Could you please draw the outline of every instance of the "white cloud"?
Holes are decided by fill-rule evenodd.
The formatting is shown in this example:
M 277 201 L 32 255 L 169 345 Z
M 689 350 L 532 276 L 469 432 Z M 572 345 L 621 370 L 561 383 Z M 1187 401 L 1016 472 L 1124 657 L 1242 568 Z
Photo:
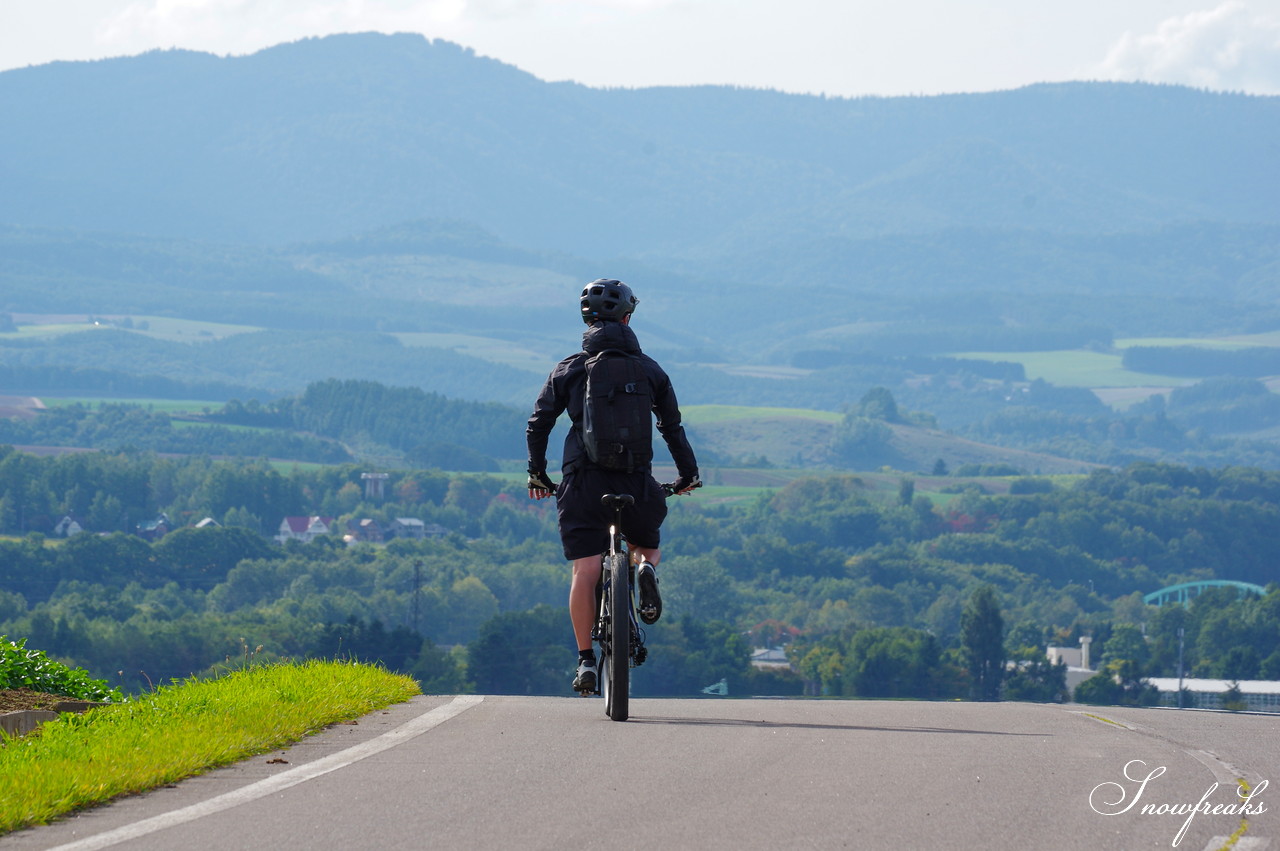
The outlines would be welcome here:
M 1213 9 L 1166 19 L 1152 33 L 1136 36 L 1128 32 L 1115 44 L 1097 70 L 1102 79 L 1176 83 L 1217 90 L 1236 90 L 1259 94 L 1280 94 L 1280 17 L 1257 12 L 1244 2 L 1232 0 Z

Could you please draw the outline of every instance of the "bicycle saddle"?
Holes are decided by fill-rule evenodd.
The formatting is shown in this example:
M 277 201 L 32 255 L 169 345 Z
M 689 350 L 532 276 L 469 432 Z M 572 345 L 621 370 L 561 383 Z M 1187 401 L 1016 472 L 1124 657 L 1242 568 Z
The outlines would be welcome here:
M 629 494 L 605 494 L 601 500 L 602 504 L 609 508 L 618 509 L 628 506 L 634 505 L 635 500 L 633 496 Z

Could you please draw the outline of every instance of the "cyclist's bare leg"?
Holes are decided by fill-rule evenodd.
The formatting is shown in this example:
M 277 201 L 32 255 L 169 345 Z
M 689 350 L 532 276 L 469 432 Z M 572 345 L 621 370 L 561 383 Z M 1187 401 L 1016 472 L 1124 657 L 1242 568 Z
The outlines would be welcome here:
M 641 561 L 647 561 L 656 567 L 660 560 L 661 555 L 660 548 L 645 548 L 630 546 L 631 562 L 638 565 Z
M 576 642 L 580 651 L 593 648 L 591 634 L 597 615 L 595 590 L 602 574 L 602 555 L 578 558 L 573 563 L 569 603 L 570 613 Z

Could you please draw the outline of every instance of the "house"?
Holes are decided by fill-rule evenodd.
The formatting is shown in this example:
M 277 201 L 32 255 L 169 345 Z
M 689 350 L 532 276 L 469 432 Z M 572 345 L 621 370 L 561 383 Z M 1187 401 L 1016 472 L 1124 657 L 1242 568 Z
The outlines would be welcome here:
M 408 518 L 400 517 L 393 521 L 391 530 L 394 537 L 418 540 L 427 538 L 426 527 L 423 521 L 417 518 Z
M 206 517 L 195 524 L 195 528 L 203 528 L 220 527 L 219 523 L 211 517 Z
M 353 518 L 347 521 L 347 533 L 343 538 L 350 543 L 359 542 L 382 543 L 386 540 L 386 534 L 378 521 L 370 518 L 357 519 Z
M 289 516 L 282 520 L 275 538 L 278 542 L 283 543 L 290 540 L 298 540 L 304 543 L 310 542 L 316 538 L 330 533 L 334 518 L 318 516 Z
M 790 669 L 791 665 L 784 648 L 778 647 L 757 647 L 752 650 L 749 663 L 754 667 L 760 669 Z
M 53 532 L 56 536 L 63 537 L 71 537 L 84 531 L 83 527 L 71 516 L 67 515 L 54 527 Z
M 172 525 L 166 514 L 160 513 L 155 519 L 138 524 L 136 528 L 136 534 L 144 539 L 152 542 L 160 540 L 171 530 Z

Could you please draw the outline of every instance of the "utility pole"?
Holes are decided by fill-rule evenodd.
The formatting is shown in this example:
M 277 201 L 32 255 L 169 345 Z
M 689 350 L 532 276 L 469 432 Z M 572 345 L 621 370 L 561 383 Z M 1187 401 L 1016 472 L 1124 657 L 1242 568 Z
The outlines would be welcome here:
M 1185 630 L 1182 626 L 1178 628 L 1179 645 L 1178 668 L 1179 677 L 1178 690 L 1178 708 L 1183 708 L 1184 699 L 1183 696 L 1183 678 L 1184 674 L 1183 667 L 1183 661 L 1184 639 Z
M 420 633 L 419 615 L 420 607 L 421 571 L 422 564 L 420 560 L 416 560 L 414 564 L 414 590 L 413 607 L 414 629 L 415 633 Z

